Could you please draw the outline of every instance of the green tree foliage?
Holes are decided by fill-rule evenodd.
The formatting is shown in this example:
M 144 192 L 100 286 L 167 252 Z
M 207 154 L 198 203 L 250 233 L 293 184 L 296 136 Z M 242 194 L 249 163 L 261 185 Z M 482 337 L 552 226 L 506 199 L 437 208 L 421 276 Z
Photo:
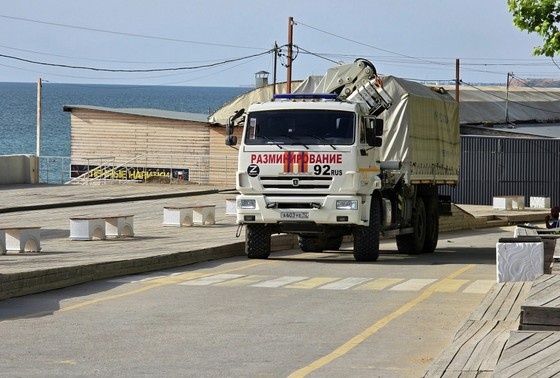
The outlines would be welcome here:
M 508 0 L 509 11 L 513 14 L 513 22 L 519 29 L 528 31 L 529 33 L 535 32 L 542 37 L 544 42 L 542 46 L 538 46 L 534 48 L 533 54 L 551 57 L 560 52 L 560 32 L 558 27 L 560 20 L 560 0 Z

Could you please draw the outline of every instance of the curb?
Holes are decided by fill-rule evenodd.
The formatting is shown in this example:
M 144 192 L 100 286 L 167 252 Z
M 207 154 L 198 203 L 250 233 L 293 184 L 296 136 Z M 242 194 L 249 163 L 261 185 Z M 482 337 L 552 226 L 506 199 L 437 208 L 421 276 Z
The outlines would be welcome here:
M 22 211 L 39 210 L 58 208 L 75 207 L 79 206 L 94 205 L 115 203 L 136 201 L 168 198 L 187 197 L 198 195 L 206 195 L 230 191 L 228 190 L 211 189 L 207 190 L 184 192 L 143 195 L 113 198 L 109 198 L 93 200 L 75 201 L 71 201 L 62 203 L 58 202 L 52 203 L 40 204 L 24 206 L 18 206 L 0 209 L 0 213 L 9 213 Z
M 46 269 L 20 273 L 8 274 L 0 274 L 0 300 L 68 287 L 93 281 L 178 267 L 203 262 L 244 255 L 245 242 L 240 242 L 210 248 L 135 259 L 101 262 L 84 265 Z M 292 235 L 277 235 L 272 238 L 271 250 L 275 251 L 296 248 L 298 244 L 297 238 Z

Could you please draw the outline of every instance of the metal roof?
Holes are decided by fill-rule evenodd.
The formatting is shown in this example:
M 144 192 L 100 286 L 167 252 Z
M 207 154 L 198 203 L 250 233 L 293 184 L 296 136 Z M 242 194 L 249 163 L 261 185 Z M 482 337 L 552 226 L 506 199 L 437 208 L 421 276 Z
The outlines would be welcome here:
M 560 122 L 555 122 L 551 123 L 527 123 L 507 124 L 477 125 L 461 125 L 461 134 L 465 135 L 466 134 L 487 135 L 488 136 L 497 135 L 513 137 L 525 137 L 529 136 L 533 137 L 560 138 Z
M 209 120 L 212 124 L 225 125 L 227 124 L 229 118 L 238 110 L 243 109 L 247 109 L 250 104 L 269 101 L 273 98 L 273 93 L 286 93 L 286 83 L 277 83 L 276 85 L 272 84 L 257 88 L 255 88 L 250 91 L 240 95 L 230 101 L 210 115 Z M 298 81 L 293 81 L 292 83 L 295 88 L 300 82 Z
M 481 134 L 503 133 L 513 135 L 531 135 L 541 137 L 560 138 L 560 88 L 541 88 L 490 86 L 464 86 L 459 87 L 460 103 L 459 121 L 462 126 L 468 125 L 471 130 L 476 130 L 479 125 Z M 150 117 L 154 117 L 225 125 L 229 117 L 239 109 L 246 108 L 252 103 L 271 100 L 273 92 L 274 85 L 270 85 L 254 89 L 233 99 L 215 112 L 210 117 L 204 114 L 190 113 L 153 109 L 112 108 L 80 105 L 68 105 L 63 107 L 66 112 L 73 109 L 85 109 Z M 313 85 L 315 77 L 311 77 L 303 82 L 293 82 L 294 87 L 301 84 L 296 90 L 300 92 Z M 276 88 L 276 93 L 286 93 L 286 83 L 277 83 Z M 455 86 L 441 86 L 455 99 Z
M 516 87 L 483 86 L 473 87 L 461 86 L 459 90 L 460 108 L 460 124 L 490 124 L 527 123 L 560 122 L 560 88 L 538 88 Z M 443 86 L 455 99 L 455 86 Z
M 83 105 L 65 105 L 62 110 L 71 112 L 75 109 L 81 109 L 115 113 L 122 114 L 169 119 L 185 121 L 191 121 L 204 123 L 208 123 L 208 115 L 204 114 L 173 111 L 157 109 L 137 108 L 114 108 Z

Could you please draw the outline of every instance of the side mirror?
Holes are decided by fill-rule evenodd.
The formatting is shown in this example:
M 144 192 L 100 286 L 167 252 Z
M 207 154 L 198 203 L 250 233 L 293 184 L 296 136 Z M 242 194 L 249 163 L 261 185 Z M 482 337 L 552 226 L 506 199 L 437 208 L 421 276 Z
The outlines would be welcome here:
M 228 121 L 226 127 L 226 134 L 228 135 L 232 135 L 233 133 L 233 129 L 234 121 L 238 118 L 244 113 L 245 109 L 243 108 L 238 110 L 228 119 Z
M 380 147 L 382 144 L 382 138 L 375 135 L 374 131 L 376 131 L 373 129 L 366 129 L 366 142 L 369 146 L 374 147 Z
M 366 142 L 369 146 L 374 147 L 382 147 L 382 139 L 384 123 L 383 119 L 374 118 L 369 119 L 369 124 L 366 130 Z
M 237 143 L 237 136 L 233 135 L 227 135 L 225 138 L 225 144 L 228 146 L 235 146 Z
M 381 119 L 376 118 L 371 120 L 372 126 L 375 132 L 375 136 L 379 137 L 383 135 L 384 121 Z

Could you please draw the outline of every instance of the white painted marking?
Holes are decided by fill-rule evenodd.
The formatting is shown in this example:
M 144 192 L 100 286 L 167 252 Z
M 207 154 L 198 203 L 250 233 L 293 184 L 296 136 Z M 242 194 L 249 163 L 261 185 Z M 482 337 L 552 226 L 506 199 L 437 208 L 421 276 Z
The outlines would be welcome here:
M 488 293 L 491 288 L 497 282 L 494 280 L 477 280 L 472 283 L 466 287 L 463 293 L 484 294 Z
M 422 289 L 426 286 L 438 280 L 436 279 L 410 279 L 400 284 L 396 285 L 389 289 L 389 290 L 398 291 L 417 291 Z
M 199 286 L 203 286 L 210 285 L 242 277 L 245 275 L 231 274 L 218 274 L 213 276 L 203 277 L 198 279 L 182 282 L 178 284 L 180 285 Z
M 335 290 L 343 290 L 351 288 L 355 286 L 371 280 L 371 278 L 366 278 L 350 277 L 319 287 L 318 289 Z
M 265 281 L 251 285 L 253 287 L 261 287 L 274 288 L 283 286 L 289 284 L 307 279 L 309 277 L 282 276 L 284 277 L 279 277 L 275 279 Z

